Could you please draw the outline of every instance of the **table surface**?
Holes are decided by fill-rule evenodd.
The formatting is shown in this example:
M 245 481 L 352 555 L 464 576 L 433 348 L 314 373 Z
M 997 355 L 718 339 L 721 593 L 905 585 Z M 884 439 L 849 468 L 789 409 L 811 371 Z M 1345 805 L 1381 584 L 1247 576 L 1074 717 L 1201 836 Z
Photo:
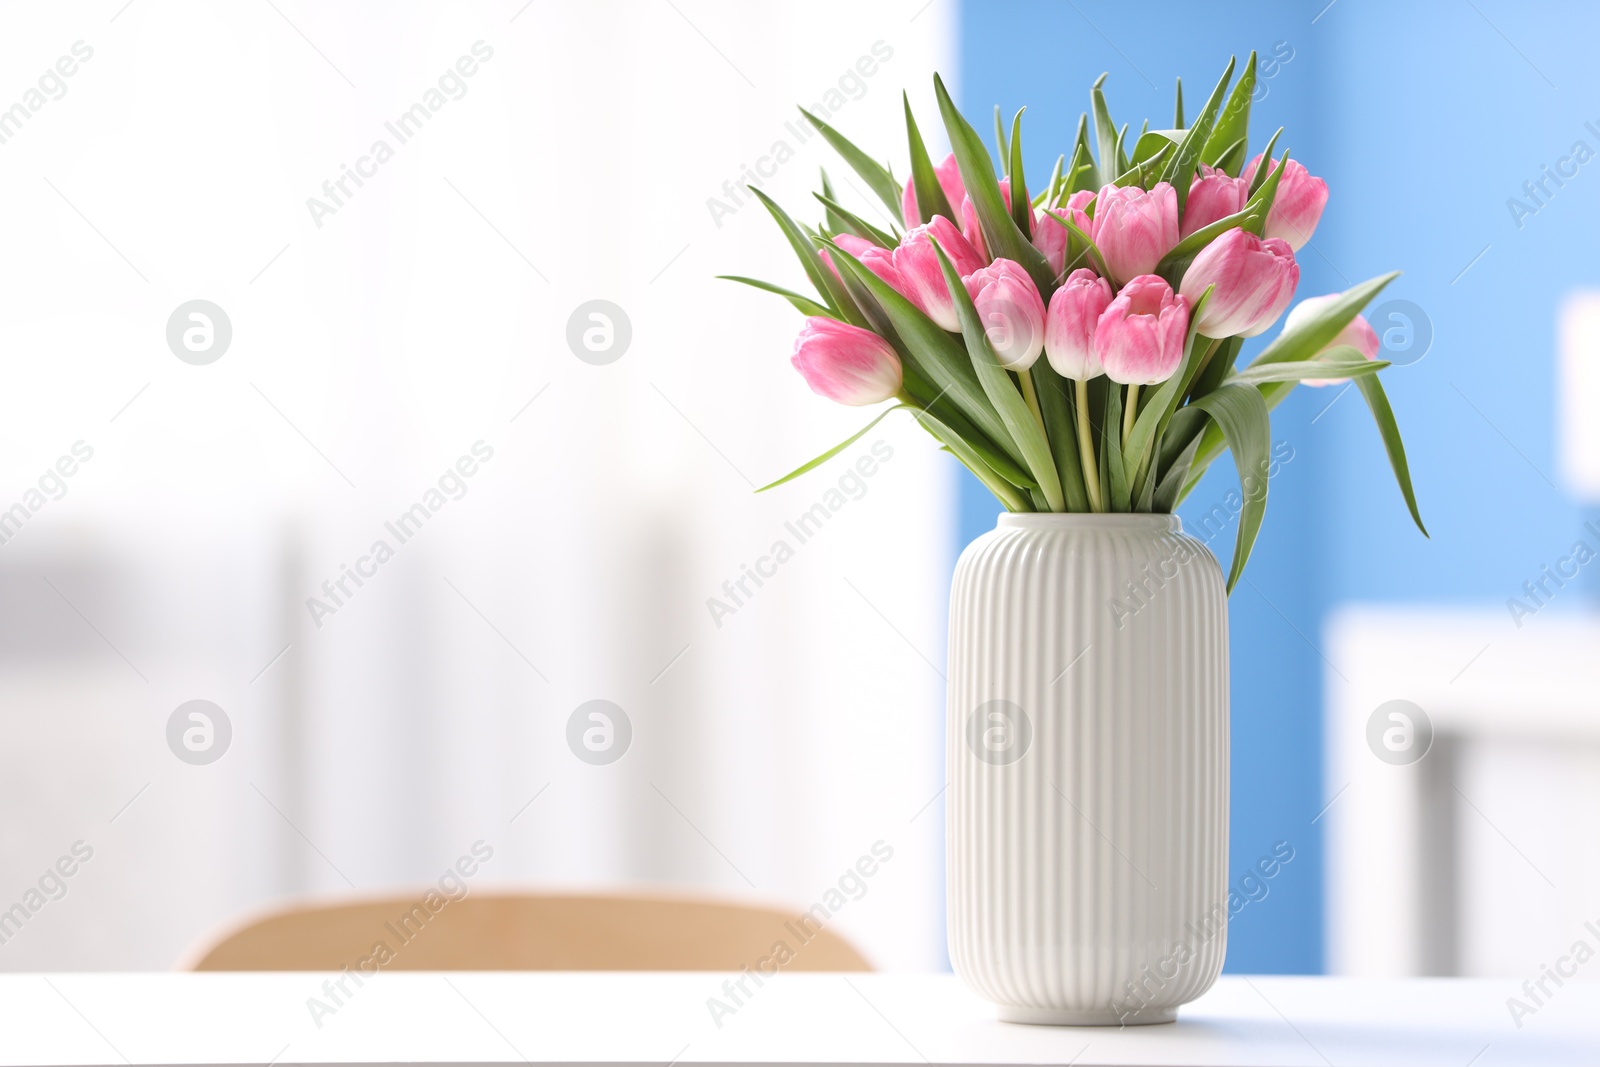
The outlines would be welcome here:
M 1380 981 L 1321 978 L 1224 976 L 1205 997 L 1184 1009 L 1177 1024 L 1122 1028 L 1057 1028 L 1000 1023 L 989 1007 L 948 974 L 787 974 L 768 979 L 736 1005 L 722 987 L 727 975 L 708 973 L 388 973 L 325 988 L 338 975 L 284 973 L 0 974 L 0 1064 L 616 1064 L 853 1064 L 1292 1065 L 1438 1064 L 1442 1067 L 1600 1063 L 1600 984 L 1568 982 L 1516 1025 L 1506 1003 L 1521 987 L 1506 981 L 1439 979 Z M 714 1018 L 707 1002 L 713 997 L 733 1009 Z

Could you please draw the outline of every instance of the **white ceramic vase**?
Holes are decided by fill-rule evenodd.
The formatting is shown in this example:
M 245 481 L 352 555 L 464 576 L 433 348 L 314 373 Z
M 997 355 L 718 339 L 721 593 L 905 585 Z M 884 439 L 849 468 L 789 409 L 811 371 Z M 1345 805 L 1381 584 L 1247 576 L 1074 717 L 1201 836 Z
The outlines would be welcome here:
M 948 735 L 948 894 L 950 955 L 955 971 L 1009 1021 L 1083 1025 L 1164 1022 L 1211 986 L 1221 969 L 1226 942 L 1229 754 L 1227 611 L 1223 577 L 1215 558 L 1170 515 L 1003 514 L 997 526 L 965 549 L 954 574 L 950 617 Z

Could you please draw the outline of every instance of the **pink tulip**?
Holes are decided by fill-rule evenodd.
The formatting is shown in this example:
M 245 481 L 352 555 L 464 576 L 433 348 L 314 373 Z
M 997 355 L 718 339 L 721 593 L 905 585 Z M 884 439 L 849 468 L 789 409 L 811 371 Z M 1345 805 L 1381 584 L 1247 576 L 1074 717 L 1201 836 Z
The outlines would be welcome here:
M 871 331 L 826 317 L 809 317 L 797 338 L 791 362 L 816 393 L 843 404 L 857 406 L 874 404 L 898 395 L 902 383 L 902 366 L 897 354 L 885 340 Z
M 840 233 L 832 239 L 844 251 L 857 259 L 871 271 L 897 291 L 903 291 L 903 287 L 892 258 L 892 252 L 856 235 Z M 828 251 L 825 247 L 820 256 L 837 277 L 838 271 Z
M 1198 331 L 1208 337 L 1256 336 L 1271 326 L 1288 306 L 1299 278 L 1299 268 L 1290 245 L 1281 239 L 1262 239 L 1243 229 L 1231 229 L 1211 242 L 1196 256 L 1180 282 L 1180 291 L 1193 305 L 1210 285 L 1216 288 L 1199 312 Z
M 1002 365 L 1008 370 L 1025 371 L 1036 361 L 1044 346 L 1046 308 L 1032 278 L 1020 264 L 1008 259 L 997 259 L 990 265 L 967 276 L 965 281 L 988 340 Z
M 959 207 L 961 217 L 963 234 L 978 252 L 986 263 L 992 258 L 986 246 L 985 238 L 970 195 L 966 195 Z M 1011 194 L 1008 178 L 1001 178 L 998 184 L 1007 210 L 1011 208 Z
M 1224 218 L 1242 211 L 1249 198 L 1249 178 L 1232 178 L 1223 170 L 1206 165 L 1201 165 L 1201 176 L 1192 183 L 1187 199 L 1181 225 L 1181 236 L 1186 238 L 1194 232 Z
M 940 326 L 949 331 L 959 330 L 959 319 L 938 257 L 933 247 L 935 240 L 962 278 L 985 267 L 985 261 L 947 217 L 937 215 L 932 223 L 911 229 L 893 253 L 893 265 L 898 281 L 889 283 Z
M 1048 308 L 1044 340 L 1045 351 L 1050 365 L 1064 377 L 1085 382 L 1105 372 L 1095 353 L 1093 341 L 1098 320 L 1114 299 L 1110 283 L 1085 267 L 1073 271 L 1051 298 Z
M 956 159 L 952 153 L 941 163 L 934 168 L 936 177 L 953 211 L 959 211 L 967 195 Z M 902 194 L 902 211 L 904 224 L 908 228 L 916 227 L 921 220 L 916 198 L 914 181 L 908 179 Z
M 1148 191 L 1135 187 L 1120 188 L 1113 185 L 1103 186 L 1097 197 L 1091 235 L 1113 280 L 1120 283 L 1153 271 L 1161 259 L 1180 239 L 1176 192 L 1168 183 L 1161 182 Z
M 1265 237 L 1285 239 L 1296 252 L 1309 241 L 1317 226 L 1328 199 L 1329 192 L 1326 182 L 1310 175 L 1303 165 L 1291 159 L 1280 181 L 1264 229 Z M 1261 158 L 1259 154 L 1246 167 L 1242 177 L 1252 181 Z M 1279 162 L 1275 159 L 1269 163 L 1267 174 L 1269 178 Z
M 1335 346 L 1346 345 L 1357 349 L 1369 360 L 1376 360 L 1381 347 L 1380 340 L 1366 319 L 1358 313 L 1317 355 Z M 1342 294 L 1329 294 L 1305 299 L 1290 310 L 1284 321 L 1284 330 L 1289 331 L 1295 328 L 1324 306 L 1337 299 Z M 1304 379 L 1302 384 L 1318 387 L 1340 383 L 1348 379 Z
M 1064 268 L 1070 233 L 1066 227 L 1046 217 L 1047 214 L 1071 222 L 1086 235 L 1091 233 L 1093 224 L 1085 212 L 1087 205 L 1093 201 L 1095 194 L 1088 190 L 1081 190 L 1070 195 L 1064 207 L 1042 209 L 1036 217 L 1033 229 L 1033 244 L 1046 258 L 1054 275 L 1059 276 Z
M 1153 385 L 1169 379 L 1181 364 L 1189 322 L 1189 302 L 1183 295 L 1176 295 L 1164 280 L 1154 275 L 1141 275 L 1130 280 L 1100 316 L 1096 324 L 1093 339 L 1094 356 L 1112 381 L 1128 385 Z

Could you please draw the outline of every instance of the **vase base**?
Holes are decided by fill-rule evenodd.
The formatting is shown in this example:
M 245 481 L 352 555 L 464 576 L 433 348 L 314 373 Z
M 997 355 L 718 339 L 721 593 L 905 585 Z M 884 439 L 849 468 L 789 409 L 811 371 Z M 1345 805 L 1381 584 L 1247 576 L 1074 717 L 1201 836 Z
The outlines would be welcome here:
M 1175 1008 L 1122 1013 L 1109 1009 L 1069 1010 L 1003 1005 L 998 1008 L 998 1018 L 1005 1022 L 1036 1025 L 1069 1026 L 1123 1026 L 1171 1023 L 1176 1021 L 1177 1012 Z

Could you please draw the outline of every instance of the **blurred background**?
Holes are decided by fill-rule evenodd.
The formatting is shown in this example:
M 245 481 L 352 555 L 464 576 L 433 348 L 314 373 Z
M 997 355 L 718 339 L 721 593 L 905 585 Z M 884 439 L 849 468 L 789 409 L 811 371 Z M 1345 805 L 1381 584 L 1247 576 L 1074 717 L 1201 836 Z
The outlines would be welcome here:
M 593 890 L 667 889 L 804 910 L 878 841 L 894 853 L 834 926 L 884 969 L 943 969 L 943 646 L 949 574 L 961 547 L 994 524 L 996 503 L 914 426 L 890 418 L 828 467 L 759 497 L 751 491 L 860 427 L 860 415 L 812 396 L 786 360 L 800 319 L 784 302 L 712 278 L 737 273 L 799 286 L 799 271 L 747 181 L 809 219 L 820 166 L 865 214 L 872 203 L 793 108 L 802 104 L 905 172 L 901 92 L 937 140 L 930 75 L 942 71 L 976 125 L 1025 105 L 1029 174 L 1048 175 L 1101 71 L 1117 121 L 1169 123 L 1175 74 L 1199 102 L 1232 54 L 1260 53 L 1252 142 L 1272 133 L 1333 190 L 1320 230 L 1301 255 L 1303 297 L 1405 270 L 1368 313 L 1396 367 L 1386 375 L 1432 539 L 1412 529 L 1362 401 L 1335 388 L 1297 390 L 1273 421 L 1292 458 L 1273 476 L 1266 529 L 1232 603 L 1234 972 L 1535 976 L 1600 917 L 1600 860 L 1589 843 L 1600 806 L 1600 586 L 1599 275 L 1589 251 L 1600 214 L 1600 117 L 1589 50 L 1600 16 L 1586 5 L 1489 1 L 1177 4 L 914 1 L 754 5 L 698 0 L 332 5 L 111 0 L 0 8 L 0 194 L 9 208 L 0 264 L 0 904 L 0 970 L 169 968 L 245 917 L 297 898 L 337 899 L 425 885 L 480 840 L 493 849 L 474 886 Z M 1219 463 L 1181 512 L 1221 558 L 1232 551 L 1232 473 Z M 1398 762 L 1368 743 L 1400 699 L 1424 743 Z M 789 525 L 833 492 L 829 521 L 800 538 Z M 1284 841 L 1294 856 L 1270 881 L 1244 878 Z M 582 738 L 609 729 L 603 756 Z

